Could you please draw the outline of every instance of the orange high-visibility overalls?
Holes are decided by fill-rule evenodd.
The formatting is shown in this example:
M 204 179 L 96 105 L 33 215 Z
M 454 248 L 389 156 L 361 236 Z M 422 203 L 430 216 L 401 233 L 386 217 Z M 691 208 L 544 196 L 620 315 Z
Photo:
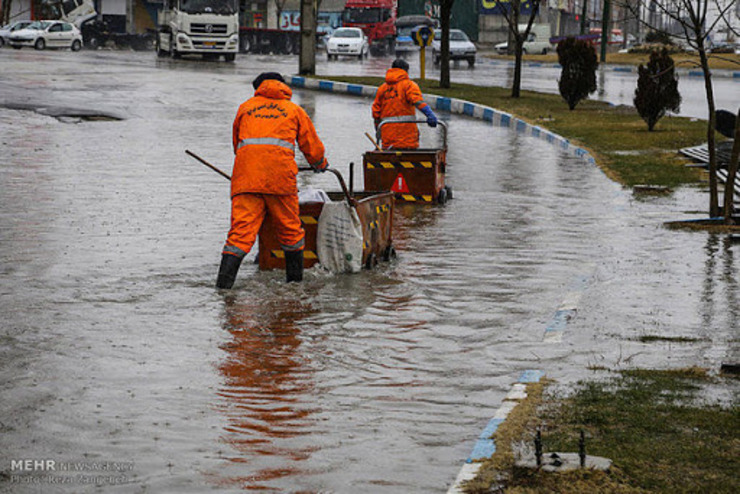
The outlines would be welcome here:
M 324 147 L 309 117 L 301 107 L 291 102 L 292 91 L 287 85 L 277 80 L 267 80 L 261 83 L 254 96 L 240 106 L 233 124 L 233 147 L 236 155 L 231 183 L 232 210 L 231 215 L 231 226 L 223 253 L 244 257 L 251 249 L 267 212 L 274 220 L 277 237 L 285 251 L 299 251 L 304 249 L 304 231 L 300 222 L 296 177 L 295 142 L 312 167 L 321 168 L 327 166 Z
M 391 68 L 386 73 L 385 82 L 378 90 L 372 106 L 372 112 L 376 125 L 380 120 L 398 117 L 414 118 L 416 108 L 421 109 L 429 105 L 423 101 L 422 93 L 418 85 L 410 79 L 408 74 L 405 70 L 398 68 Z M 381 129 L 382 148 L 387 149 L 415 149 L 419 147 L 419 132 L 415 123 L 385 123 Z

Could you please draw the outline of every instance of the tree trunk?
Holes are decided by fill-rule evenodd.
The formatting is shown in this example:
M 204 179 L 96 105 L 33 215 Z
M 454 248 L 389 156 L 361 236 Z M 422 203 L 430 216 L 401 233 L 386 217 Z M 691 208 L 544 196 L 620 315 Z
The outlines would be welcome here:
M 522 69 L 523 47 L 523 40 L 521 34 L 516 36 L 515 51 L 515 58 L 514 75 L 511 96 L 513 98 L 519 98 L 521 91 L 521 75 Z
M 301 0 L 300 23 L 301 30 L 299 64 L 299 74 L 304 75 L 314 75 L 316 64 L 316 28 L 317 8 L 315 0 Z
M 441 39 L 440 80 L 440 88 L 450 88 L 450 71 L 449 48 L 449 33 L 451 12 L 453 0 L 441 1 L 440 10 L 440 17 L 442 33 Z
M 727 179 L 724 192 L 724 223 L 728 225 L 734 224 L 732 216 L 734 209 L 734 184 L 738 169 L 740 158 L 740 108 L 735 121 L 735 129 L 734 140 L 730 162 L 728 165 Z
M 703 68 L 706 95 L 709 114 L 709 119 L 707 129 L 707 142 L 709 158 L 709 176 L 710 196 L 709 215 L 713 218 L 719 216 L 719 206 L 718 193 L 715 130 L 716 121 L 712 82 L 705 49 L 703 43 L 703 39 L 698 39 L 698 49 L 702 70 Z
M 0 9 L 1 13 L 0 18 L 0 25 L 7 25 L 10 21 L 10 12 L 12 8 L 13 0 L 2 0 Z

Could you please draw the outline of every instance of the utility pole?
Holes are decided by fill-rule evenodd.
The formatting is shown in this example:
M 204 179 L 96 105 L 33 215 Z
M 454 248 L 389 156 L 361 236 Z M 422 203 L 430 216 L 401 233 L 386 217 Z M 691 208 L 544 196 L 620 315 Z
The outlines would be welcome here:
M 610 26 L 609 27 L 610 13 L 610 6 L 611 0 L 604 0 L 604 4 L 602 20 L 601 46 L 600 61 L 601 63 L 605 63 L 606 59 L 607 43 L 608 43 Z
M 300 13 L 300 27 L 301 31 L 300 44 L 299 67 L 299 74 L 304 75 L 314 75 L 316 64 L 316 37 L 317 15 L 317 4 L 316 0 L 301 0 Z

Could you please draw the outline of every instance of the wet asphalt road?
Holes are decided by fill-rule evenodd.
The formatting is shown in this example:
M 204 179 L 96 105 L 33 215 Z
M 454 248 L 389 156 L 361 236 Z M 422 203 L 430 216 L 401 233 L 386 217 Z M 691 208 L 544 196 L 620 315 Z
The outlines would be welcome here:
M 705 190 L 687 187 L 665 197 L 639 197 L 609 181 L 601 171 L 538 141 L 478 121 L 450 116 L 449 182 L 456 198 L 444 207 L 398 206 L 394 238 L 399 260 L 359 275 L 331 277 L 310 270 L 303 285 L 285 285 L 282 272 L 261 272 L 246 262 L 231 294 L 212 289 L 229 219 L 228 183 L 184 154 L 188 148 L 230 171 L 230 126 L 238 104 L 252 95 L 250 81 L 260 70 L 294 71 L 293 60 L 245 56 L 233 64 L 159 60 L 149 53 L 99 52 L 60 53 L 0 50 L 0 185 L 1 332 L 0 489 L 7 492 L 234 492 L 259 488 L 267 492 L 442 493 L 453 480 L 478 435 L 523 369 L 540 369 L 562 383 L 600 375 L 599 368 L 717 366 L 738 355 L 738 247 L 725 236 L 664 230 L 663 220 L 699 217 L 707 204 Z M 311 114 L 334 167 L 345 173 L 370 145 L 363 133 L 372 129 L 368 100 L 297 91 L 293 98 Z M 10 461 L 26 458 L 84 464 L 89 469 L 66 485 L 53 484 L 36 471 L 14 479 Z M 558 339 L 546 339 L 545 330 L 564 301 L 576 294 L 577 312 Z M 48 117 L 56 108 L 98 111 L 124 118 L 118 122 Z M 84 483 L 102 462 L 114 462 L 121 471 L 98 488 Z M 301 175 L 301 185 L 337 189 L 331 175 Z M 738 390 L 716 389 L 711 398 L 733 399 Z M 435 132 L 424 128 L 424 142 L 435 143 Z M 642 336 L 666 338 L 643 344 Z

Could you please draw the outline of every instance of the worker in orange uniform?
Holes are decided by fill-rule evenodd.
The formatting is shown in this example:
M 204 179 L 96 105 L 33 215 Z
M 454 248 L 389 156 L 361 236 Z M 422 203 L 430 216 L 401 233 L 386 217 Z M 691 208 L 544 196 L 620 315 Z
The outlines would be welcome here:
M 231 186 L 232 209 L 231 226 L 223 252 L 216 284 L 217 288 L 232 288 L 242 259 L 252 247 L 266 214 L 272 217 L 278 239 L 285 254 L 287 282 L 301 281 L 303 274 L 304 231 L 300 220 L 296 176 L 298 171 L 295 156 L 296 143 L 315 172 L 324 171 L 328 168 L 324 147 L 309 117 L 301 107 L 290 101 L 292 92 L 279 73 L 267 72 L 259 75 L 253 82 L 254 96 L 240 105 L 233 126 L 233 145 L 235 156 Z
M 372 110 L 376 131 L 381 120 L 393 122 L 400 122 L 415 120 L 415 109 L 419 109 L 427 118 L 427 124 L 431 127 L 437 127 L 437 118 L 429 105 L 423 101 L 422 93 L 418 85 L 410 79 L 408 74 L 409 66 L 407 62 L 401 59 L 397 59 L 392 63 L 392 68 L 387 71 L 384 84 L 377 90 Z M 384 123 L 381 129 L 381 141 L 384 149 L 415 149 L 419 147 L 419 132 L 415 123 Z

